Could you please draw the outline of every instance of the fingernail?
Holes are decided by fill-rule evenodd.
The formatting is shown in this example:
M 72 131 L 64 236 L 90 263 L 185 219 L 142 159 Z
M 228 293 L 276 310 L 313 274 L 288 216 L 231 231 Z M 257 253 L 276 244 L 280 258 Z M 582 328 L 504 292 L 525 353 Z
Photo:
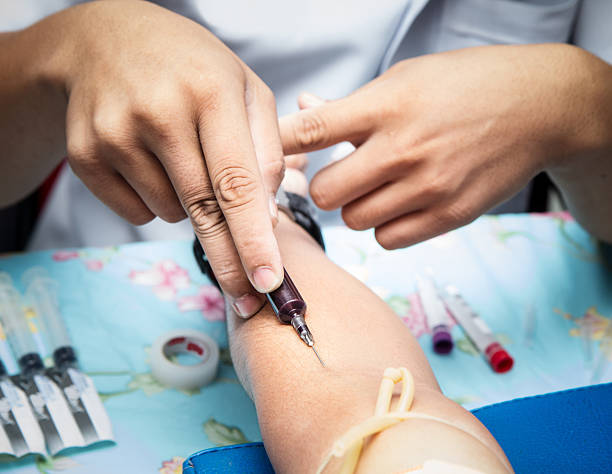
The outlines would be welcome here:
M 278 221 L 278 210 L 275 198 L 274 196 L 270 196 L 269 199 L 269 211 L 273 221 L 274 222 Z
M 262 302 L 258 298 L 253 295 L 249 294 L 245 294 L 234 301 L 232 306 L 233 306 L 235 312 L 241 317 L 246 319 L 250 317 L 256 313 L 262 306 Z
M 306 108 L 319 106 L 325 103 L 325 100 L 313 94 L 307 92 L 300 94 L 300 100 L 301 104 L 305 106 Z
M 257 290 L 262 293 L 267 293 L 277 288 L 281 282 L 281 278 L 274 273 L 270 267 L 263 266 L 257 268 L 253 274 L 254 285 Z

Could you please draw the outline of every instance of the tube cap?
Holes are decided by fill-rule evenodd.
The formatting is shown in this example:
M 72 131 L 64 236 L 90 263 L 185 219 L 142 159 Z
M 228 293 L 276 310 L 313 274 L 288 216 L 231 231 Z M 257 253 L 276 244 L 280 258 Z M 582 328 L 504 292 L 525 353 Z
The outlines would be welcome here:
M 61 346 L 54 351 L 53 354 L 54 365 L 59 369 L 63 369 L 67 367 L 71 367 L 76 366 L 77 362 L 76 354 L 72 346 Z
M 435 353 L 442 354 L 446 354 L 450 353 L 453 348 L 453 340 L 449 328 L 445 325 L 439 325 L 434 328 L 432 338 L 433 349 Z
M 23 375 L 30 375 L 44 370 L 44 364 L 39 354 L 37 353 L 28 353 L 19 358 L 18 364 L 20 368 Z
M 491 344 L 486 348 L 485 353 L 487 359 L 493 370 L 498 373 L 503 373 L 509 371 L 513 366 L 513 359 L 499 343 L 496 342 Z

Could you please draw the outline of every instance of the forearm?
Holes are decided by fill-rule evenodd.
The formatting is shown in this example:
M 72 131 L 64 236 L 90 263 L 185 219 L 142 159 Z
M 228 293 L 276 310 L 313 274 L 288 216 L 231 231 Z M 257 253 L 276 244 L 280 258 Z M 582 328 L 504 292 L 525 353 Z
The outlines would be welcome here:
M 573 127 L 565 131 L 568 141 L 567 149 L 571 151 L 548 169 L 548 173 L 559 188 L 572 214 L 582 226 L 594 236 L 604 241 L 612 243 L 612 66 L 586 52 L 573 48 L 576 61 L 574 67 L 578 72 L 577 90 L 575 96 L 582 99 L 570 102 L 567 112 L 568 116 L 575 118 Z
M 504 472 L 498 457 L 504 456 L 493 439 L 477 420 L 460 407 L 442 396 L 427 362 L 417 342 L 396 315 L 375 295 L 362 284 L 329 261 L 313 241 L 298 227 L 281 216 L 277 234 L 285 266 L 308 303 L 307 322 L 316 340 L 316 346 L 326 365 L 323 369 L 311 350 L 300 341 L 291 327 L 279 325 L 269 306 L 249 320 L 243 321 L 230 314 L 229 320 L 232 354 L 238 374 L 255 402 L 263 438 L 274 466 L 280 472 L 313 472 L 335 440 L 347 430 L 373 414 L 378 388 L 385 368 L 405 366 L 412 372 L 417 386 L 413 410 L 444 418 L 473 433 L 481 442 L 444 425 L 414 420 L 402 423 L 374 438 L 362 455 L 363 472 L 393 472 L 415 466 L 429 458 L 445 459 L 462 464 L 489 468 L 488 472 Z
M 56 25 L 46 20 L 23 31 L 0 34 L 0 126 L 0 143 L 2 143 L 2 152 L 0 156 L 0 207 L 7 205 L 23 197 L 36 187 L 50 172 L 65 154 L 65 129 L 66 95 L 47 67 L 59 53 L 56 47 L 54 39 L 62 31 L 57 31 Z

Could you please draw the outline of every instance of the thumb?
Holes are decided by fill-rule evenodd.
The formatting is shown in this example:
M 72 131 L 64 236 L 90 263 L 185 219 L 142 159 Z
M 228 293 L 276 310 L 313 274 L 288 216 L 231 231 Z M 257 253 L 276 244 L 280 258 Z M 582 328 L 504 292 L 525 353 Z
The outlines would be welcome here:
M 302 93 L 298 98 L 298 106 L 300 110 L 302 110 L 318 106 L 324 104 L 326 101 L 318 96 L 310 93 Z
M 299 99 L 300 107 L 305 106 L 309 107 L 298 112 L 281 118 L 279 122 L 284 155 L 313 151 L 329 147 L 343 141 L 362 142 L 364 137 L 369 133 L 372 128 L 373 124 L 368 115 L 367 107 L 364 107 L 358 93 L 339 100 L 325 102 L 310 94 L 303 94 Z

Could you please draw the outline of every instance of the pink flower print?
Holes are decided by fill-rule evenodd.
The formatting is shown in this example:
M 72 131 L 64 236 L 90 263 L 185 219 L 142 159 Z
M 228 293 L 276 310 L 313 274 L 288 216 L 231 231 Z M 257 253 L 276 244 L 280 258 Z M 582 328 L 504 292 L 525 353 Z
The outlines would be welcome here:
M 189 287 L 189 277 L 187 271 L 179 266 L 174 262 L 170 260 L 164 260 L 153 265 L 153 267 L 147 270 L 139 271 L 134 270 L 129 273 L 129 278 L 135 284 L 149 286 L 153 286 L 153 291 L 160 300 L 172 300 L 175 296 L 178 290 Z
M 175 456 L 170 460 L 162 462 L 162 466 L 159 470 L 159 474 L 182 474 L 182 467 L 184 460 L 186 459 L 178 456 Z
M 79 257 L 79 252 L 75 251 L 60 250 L 53 253 L 52 258 L 54 261 L 61 262 L 77 258 Z
M 567 211 L 560 211 L 558 212 L 550 212 L 534 213 L 530 214 L 537 217 L 548 217 L 558 219 L 565 222 L 569 222 L 574 221 L 574 219 L 572 215 Z
M 88 270 L 95 271 L 99 271 L 103 269 L 104 265 L 104 263 L 100 260 L 89 260 L 85 262 L 85 264 Z
M 211 285 L 205 286 L 201 286 L 197 294 L 193 295 L 185 296 L 179 299 L 178 304 L 179 309 L 184 312 L 187 311 L 200 310 L 207 321 L 225 321 L 225 310 L 224 299 L 220 291 L 215 287 Z
M 407 314 L 400 317 L 408 327 L 414 336 L 418 338 L 422 335 L 428 332 L 426 317 L 417 293 L 412 293 L 406 297 L 410 304 Z

